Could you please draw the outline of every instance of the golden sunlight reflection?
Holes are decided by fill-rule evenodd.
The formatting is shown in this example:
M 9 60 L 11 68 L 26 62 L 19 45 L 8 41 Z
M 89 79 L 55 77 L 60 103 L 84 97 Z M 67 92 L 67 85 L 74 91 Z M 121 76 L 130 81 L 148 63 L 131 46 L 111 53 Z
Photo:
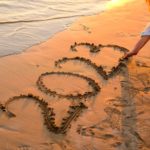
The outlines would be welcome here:
M 107 7 L 108 9 L 112 9 L 110 8 L 121 6 L 130 1 L 132 0 L 112 0 L 108 3 Z

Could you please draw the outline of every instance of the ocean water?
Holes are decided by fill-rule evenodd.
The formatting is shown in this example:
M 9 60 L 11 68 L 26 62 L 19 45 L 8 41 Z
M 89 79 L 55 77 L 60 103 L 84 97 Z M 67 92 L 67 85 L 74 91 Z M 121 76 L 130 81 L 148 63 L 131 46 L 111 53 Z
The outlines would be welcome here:
M 105 10 L 106 3 L 111 0 L 0 0 L 0 57 L 20 52 L 22 51 L 51 37 L 56 33 L 63 30 L 68 27 L 70 23 L 72 23 L 76 19 L 82 16 L 90 15 L 94 14 L 99 13 Z

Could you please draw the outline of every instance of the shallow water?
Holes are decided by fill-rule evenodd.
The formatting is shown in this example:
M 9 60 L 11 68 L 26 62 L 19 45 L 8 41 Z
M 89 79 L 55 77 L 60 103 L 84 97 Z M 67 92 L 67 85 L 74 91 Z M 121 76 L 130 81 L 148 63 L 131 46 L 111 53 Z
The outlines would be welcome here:
M 0 56 L 2 56 L 20 52 L 29 47 L 33 45 L 41 42 L 45 40 L 53 35 L 57 32 L 61 31 L 64 29 L 72 22 L 77 18 L 81 16 L 89 15 L 97 13 L 105 10 L 105 4 L 110 0 L 53 0 L 21 0 L 23 1 L 17 0 L 0 0 L 0 36 L 1 34 L 0 41 Z

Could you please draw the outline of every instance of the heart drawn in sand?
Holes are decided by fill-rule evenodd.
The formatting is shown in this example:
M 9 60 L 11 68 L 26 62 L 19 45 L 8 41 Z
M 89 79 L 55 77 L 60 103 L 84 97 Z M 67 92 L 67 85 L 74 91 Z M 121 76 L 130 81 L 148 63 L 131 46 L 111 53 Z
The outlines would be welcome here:
M 65 63 L 69 61 L 79 61 L 84 63 L 94 68 L 97 72 L 101 76 L 106 80 L 121 72 L 123 67 L 126 67 L 127 58 L 126 60 L 121 58 L 120 58 L 117 66 L 113 66 L 109 72 L 107 73 L 104 69 L 102 65 L 95 65 L 97 64 L 93 62 L 89 59 L 82 57 L 75 57 L 71 58 L 63 57 L 63 58 L 56 61 L 55 62 L 55 66 L 57 67 L 61 67 L 61 64 Z M 96 54 L 102 51 L 104 47 L 105 48 L 111 48 L 118 51 L 122 52 L 123 56 L 122 54 L 123 57 L 129 50 L 123 47 L 116 45 L 110 44 L 106 45 L 102 45 L 100 44 L 97 46 L 92 43 L 93 44 L 87 43 L 76 43 L 75 41 L 74 45 L 71 45 L 70 48 L 72 51 L 76 52 L 78 51 L 76 47 L 81 46 L 85 46 L 89 48 L 90 53 L 94 53 Z
M 20 99 L 25 98 L 33 101 L 39 104 L 40 109 L 41 108 L 44 119 L 44 123 L 49 131 L 54 133 L 57 134 L 63 134 L 67 132 L 67 130 L 70 126 L 72 121 L 76 119 L 84 109 L 87 109 L 87 106 L 80 100 L 84 99 L 88 100 L 87 99 L 98 94 L 100 92 L 100 88 L 98 84 L 99 83 L 96 83 L 94 79 L 89 78 L 89 77 L 69 72 L 45 72 L 47 73 L 42 73 L 39 77 L 36 83 L 37 86 L 39 90 L 49 96 L 53 96 L 54 97 L 70 99 L 77 100 L 79 104 L 72 106 L 69 107 L 68 116 L 62 119 L 62 123 L 61 123 L 60 127 L 56 126 L 55 121 L 55 114 L 52 107 L 48 107 L 48 103 L 42 98 L 39 97 L 32 94 L 22 94 L 18 96 L 15 96 L 7 100 L 8 101 L 4 104 L 6 105 L 0 105 L 0 109 L 5 112 L 5 113 L 11 117 L 17 116 L 17 114 L 14 115 L 8 107 L 10 103 L 11 103 L 17 100 L 22 100 Z M 48 76 L 52 76 L 50 75 L 54 75 L 63 76 L 61 75 L 71 76 L 75 78 L 79 78 L 86 81 L 90 86 L 94 90 L 80 94 L 75 94 L 77 95 L 71 94 L 64 94 L 66 95 L 61 94 L 56 91 L 52 90 L 45 85 L 44 84 L 43 79 Z M 118 64 L 115 68 L 114 66 L 109 73 L 106 72 L 102 66 L 98 66 L 89 59 L 83 58 L 84 57 L 80 57 L 68 58 L 66 57 L 56 61 L 55 64 L 56 67 L 60 66 L 61 63 L 65 63 L 65 62 L 74 60 L 83 62 L 92 67 L 106 80 L 121 72 L 123 67 L 126 67 L 126 61 L 120 59 Z M 118 46 L 119 45 L 103 45 L 99 44 L 98 46 L 93 45 L 95 44 L 85 43 L 76 43 L 70 47 L 72 51 L 77 51 L 76 47 L 81 45 L 89 47 L 91 53 L 96 53 L 96 54 L 102 50 L 102 48 L 107 47 L 115 49 L 120 51 L 124 54 L 128 51 L 126 48 Z

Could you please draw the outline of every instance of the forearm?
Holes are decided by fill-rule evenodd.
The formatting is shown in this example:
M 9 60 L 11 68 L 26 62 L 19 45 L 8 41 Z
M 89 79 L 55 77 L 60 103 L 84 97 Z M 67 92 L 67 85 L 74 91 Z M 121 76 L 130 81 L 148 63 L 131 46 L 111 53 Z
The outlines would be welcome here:
M 144 46 L 150 39 L 150 36 L 142 36 L 141 38 L 137 43 L 134 48 L 131 52 L 136 55 Z

